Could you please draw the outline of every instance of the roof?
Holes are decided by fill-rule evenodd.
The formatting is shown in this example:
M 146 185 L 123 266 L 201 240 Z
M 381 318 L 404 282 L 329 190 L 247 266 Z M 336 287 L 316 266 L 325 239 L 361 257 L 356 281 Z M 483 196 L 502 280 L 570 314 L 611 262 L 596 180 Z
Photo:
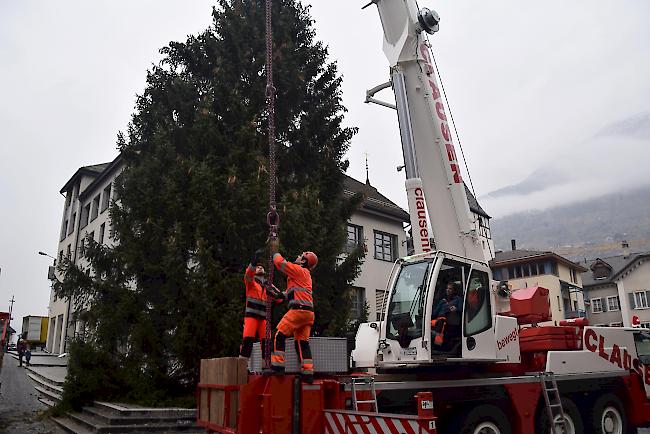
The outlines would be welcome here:
M 516 250 L 496 252 L 494 259 L 490 261 L 490 266 L 492 267 L 518 263 L 525 263 L 534 260 L 549 259 L 553 259 L 571 268 L 573 268 L 581 272 L 587 271 L 587 268 L 581 265 L 550 251 L 524 250 Z
M 72 186 L 78 181 L 81 176 L 85 175 L 93 177 L 96 177 L 102 173 L 111 163 L 106 163 L 98 164 L 94 165 L 84 166 L 78 169 L 75 173 L 66 183 L 61 189 L 60 192 L 62 194 L 71 189 Z
M 470 210 L 473 212 L 489 219 L 491 218 L 483 209 L 478 202 L 476 198 L 469 189 L 466 184 L 464 184 Z
M 650 252 L 642 252 L 638 253 L 633 253 L 626 255 L 620 255 L 602 258 L 598 258 L 586 261 L 584 265 L 588 268 L 582 275 L 583 287 L 601 285 L 610 283 L 614 283 L 617 278 L 639 259 L 650 258 Z M 593 270 L 590 269 L 596 262 L 602 262 L 611 267 L 611 272 L 607 277 L 595 280 Z
M 109 176 L 113 173 L 114 169 L 120 166 L 122 161 L 122 155 L 121 153 L 111 162 L 89 167 L 103 167 L 102 171 L 86 188 L 79 196 L 82 201 L 88 193 L 94 192 L 97 185 L 101 183 Z
M 384 196 L 374 187 L 369 184 L 363 183 L 345 174 L 344 187 L 344 193 L 350 196 L 360 192 L 363 196 L 363 201 L 361 205 L 361 209 L 373 213 L 378 213 L 391 218 L 397 219 L 403 222 L 410 222 L 410 216 L 406 211 Z

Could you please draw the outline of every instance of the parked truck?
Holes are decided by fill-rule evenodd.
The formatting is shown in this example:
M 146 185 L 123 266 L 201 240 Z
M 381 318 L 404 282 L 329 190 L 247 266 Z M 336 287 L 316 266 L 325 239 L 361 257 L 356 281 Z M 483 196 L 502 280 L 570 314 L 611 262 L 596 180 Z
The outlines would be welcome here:
M 32 348 L 41 347 L 39 348 L 44 348 L 46 344 L 48 329 L 48 317 L 38 316 L 25 316 L 23 319 L 22 331 L 21 335 L 25 337 L 25 338 Z
M 538 286 L 510 292 L 506 284 L 494 281 L 471 216 L 437 74 L 426 35 L 437 32 L 440 18 L 434 11 L 418 7 L 416 0 L 371 0 L 379 12 L 384 33 L 384 50 L 390 65 L 390 82 L 374 89 L 393 88 L 396 104 L 382 103 L 396 109 L 406 170 L 406 188 L 416 254 L 397 260 L 390 275 L 381 320 L 360 325 L 348 373 L 330 371 L 324 357 L 347 360 L 347 354 L 328 347 L 319 352 L 320 338 L 313 341 L 315 379 L 313 384 L 303 383 L 297 375 L 268 376 L 246 372 L 236 363 L 221 358 L 212 377 L 208 360 L 202 362 L 202 381 L 198 387 L 198 423 L 210 433 L 235 434 L 337 434 L 342 433 L 475 434 L 528 434 L 549 433 L 626 434 L 636 427 L 650 426 L 650 331 L 644 329 L 591 327 L 585 319 L 568 320 L 550 326 L 549 290 Z M 451 287 L 463 300 L 442 316 L 435 307 L 445 300 Z

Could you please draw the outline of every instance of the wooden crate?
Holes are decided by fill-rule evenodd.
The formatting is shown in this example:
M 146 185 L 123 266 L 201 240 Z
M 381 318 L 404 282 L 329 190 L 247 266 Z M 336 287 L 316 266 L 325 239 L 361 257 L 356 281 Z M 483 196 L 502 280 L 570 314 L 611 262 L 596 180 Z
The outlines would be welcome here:
M 233 357 L 228 358 L 206 359 L 201 360 L 200 371 L 200 382 L 204 384 L 214 384 L 226 386 L 230 386 L 246 384 L 248 375 L 247 364 L 246 360 Z M 226 394 L 224 390 L 214 389 L 206 390 L 202 388 L 200 399 L 200 420 L 206 420 L 213 424 L 220 426 L 224 426 L 225 418 L 225 400 Z M 236 428 L 239 392 L 233 391 L 230 395 L 229 427 Z M 208 395 L 210 398 L 210 403 L 208 407 Z

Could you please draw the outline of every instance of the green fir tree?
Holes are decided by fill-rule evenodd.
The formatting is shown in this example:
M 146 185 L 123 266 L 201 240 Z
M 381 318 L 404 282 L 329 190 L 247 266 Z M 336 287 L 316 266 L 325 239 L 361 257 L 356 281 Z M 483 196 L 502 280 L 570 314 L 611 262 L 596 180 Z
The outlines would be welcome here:
M 194 393 L 201 358 L 236 355 L 240 344 L 244 294 L 242 276 L 252 251 L 264 245 L 267 235 L 269 165 L 265 97 L 265 13 L 263 0 L 220 0 L 213 11 L 213 27 L 183 43 L 174 41 L 160 51 L 165 58 L 148 72 L 146 90 L 138 99 L 127 133 L 118 136 L 118 146 L 126 168 L 116 183 L 117 201 L 110 208 L 114 246 L 110 248 L 88 241 L 85 256 L 90 265 L 87 270 L 64 263 L 65 280 L 56 288 L 58 297 L 73 297 L 89 333 L 71 346 L 70 375 L 64 393 L 64 405 L 77 406 L 89 398 L 118 399 L 160 405 Z M 340 255 L 346 240 L 346 222 L 359 203 L 361 197 L 345 198 L 342 191 L 347 162 L 343 158 L 356 129 L 342 126 L 345 110 L 341 102 L 341 78 L 324 45 L 316 40 L 309 9 L 296 0 L 274 0 L 274 77 L 277 90 L 276 117 L 278 148 L 277 186 L 281 250 L 290 260 L 304 250 L 314 250 L 321 260 L 314 274 L 316 316 L 315 335 L 343 335 L 349 327 L 349 286 L 357 275 L 364 253 L 359 249 L 341 260 Z M 275 283 L 283 288 L 279 275 Z

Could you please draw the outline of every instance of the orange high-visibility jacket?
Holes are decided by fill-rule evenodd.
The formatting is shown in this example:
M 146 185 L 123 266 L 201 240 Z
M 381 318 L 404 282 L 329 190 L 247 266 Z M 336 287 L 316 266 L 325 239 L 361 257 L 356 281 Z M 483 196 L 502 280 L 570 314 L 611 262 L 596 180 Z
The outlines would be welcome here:
M 313 310 L 312 281 L 311 274 L 309 270 L 297 264 L 291 263 L 284 259 L 280 253 L 275 253 L 273 257 L 273 261 L 277 269 L 281 271 L 287 275 L 287 297 L 289 301 L 289 308 L 303 308 L 309 310 Z
M 244 278 L 244 282 L 246 290 L 246 302 L 245 317 L 250 317 L 264 319 L 266 318 L 266 300 L 267 298 L 266 293 L 260 284 L 255 279 L 255 267 L 250 263 L 245 272 Z

